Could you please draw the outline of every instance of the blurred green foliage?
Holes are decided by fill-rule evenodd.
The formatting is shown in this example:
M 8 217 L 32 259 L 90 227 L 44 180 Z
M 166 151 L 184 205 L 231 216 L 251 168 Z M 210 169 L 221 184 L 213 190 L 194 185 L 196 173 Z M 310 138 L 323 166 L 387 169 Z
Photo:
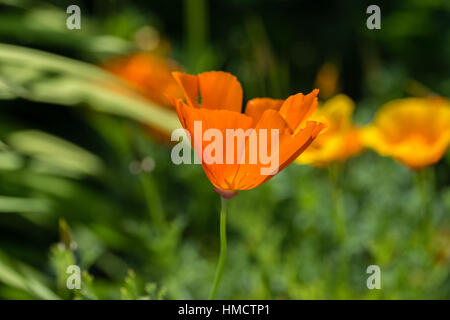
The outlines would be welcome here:
M 176 166 L 170 162 L 170 147 L 150 138 L 140 122 L 168 132 L 179 126 L 174 114 L 143 98 L 95 65 L 110 57 L 140 49 L 135 40 L 136 33 L 147 25 L 159 31 L 160 40 L 168 39 L 172 56 L 191 72 L 220 68 L 236 74 L 243 84 L 246 99 L 258 96 L 284 97 L 294 92 L 311 90 L 318 68 L 327 61 L 339 66 L 339 88 L 357 101 L 355 121 L 365 125 L 379 106 L 392 98 L 433 93 L 450 96 L 450 54 L 449 1 L 382 1 L 382 30 L 366 30 L 366 1 L 322 2 L 260 0 L 230 1 L 55 1 L 1 0 L 0 5 L 0 119 L 0 298 L 7 299 L 116 299 L 207 298 L 218 254 L 219 199 L 199 166 Z M 432 169 L 435 178 L 424 191 L 429 197 L 432 228 L 430 239 L 425 238 L 424 211 L 420 188 L 415 187 L 413 173 L 392 160 L 367 152 L 345 163 L 331 181 L 327 170 L 293 164 L 266 184 L 231 199 L 229 213 L 229 254 L 218 298 L 252 299 L 389 299 L 450 298 L 450 159 L 449 155 Z M 82 9 L 82 30 L 65 29 L 65 7 L 77 3 Z M 70 291 L 65 285 L 67 265 L 78 264 L 83 271 L 82 289 Z M 382 269 L 382 290 L 368 290 L 366 268 L 374 263 Z M 144 160 L 155 164 L 154 169 L 142 165 Z M 342 218 L 340 230 L 335 207 Z

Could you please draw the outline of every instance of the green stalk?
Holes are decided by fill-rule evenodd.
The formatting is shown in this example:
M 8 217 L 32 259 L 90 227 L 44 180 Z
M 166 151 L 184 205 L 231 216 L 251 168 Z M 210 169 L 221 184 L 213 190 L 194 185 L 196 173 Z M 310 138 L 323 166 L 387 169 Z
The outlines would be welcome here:
M 342 210 L 340 201 L 341 191 L 339 187 L 339 182 L 340 164 L 330 164 L 328 167 L 328 172 L 332 190 L 333 214 L 333 218 L 335 226 L 337 240 L 340 242 L 345 238 L 346 234 L 346 227 L 345 218 Z
M 151 222 L 155 224 L 160 231 L 166 231 L 168 228 L 168 223 L 165 217 L 164 209 L 161 200 L 154 178 L 151 173 L 141 173 L 139 179 L 141 183 L 143 189 L 149 212 L 150 216 Z
M 207 35 L 207 0 L 185 0 L 185 12 L 186 34 L 186 39 L 188 63 L 188 68 L 190 72 L 198 72 L 198 61 L 204 52 L 205 52 Z
M 227 212 L 228 200 L 222 197 L 221 198 L 221 202 L 220 225 L 220 253 L 218 263 L 212 288 L 209 298 L 210 300 L 214 300 L 216 296 L 217 291 L 220 281 L 222 277 L 223 269 L 226 259 L 227 244 L 226 233 L 226 216 Z
M 434 182 L 434 172 L 432 167 L 428 167 L 414 172 L 415 176 L 415 184 L 419 194 L 420 194 L 422 206 L 422 220 L 420 224 L 425 228 L 425 239 L 427 245 L 431 237 L 432 229 L 432 216 L 431 205 L 433 196 Z
M 328 165 L 329 179 L 332 187 L 331 194 L 333 206 L 333 219 L 335 228 L 335 232 L 337 248 L 337 263 L 338 267 L 337 274 L 337 284 L 336 288 L 346 288 L 347 290 L 336 292 L 340 295 L 345 294 L 339 298 L 347 298 L 346 295 L 348 291 L 349 257 L 344 243 L 347 233 L 345 214 L 341 201 L 341 189 L 339 181 L 342 165 L 339 163 L 333 163 Z

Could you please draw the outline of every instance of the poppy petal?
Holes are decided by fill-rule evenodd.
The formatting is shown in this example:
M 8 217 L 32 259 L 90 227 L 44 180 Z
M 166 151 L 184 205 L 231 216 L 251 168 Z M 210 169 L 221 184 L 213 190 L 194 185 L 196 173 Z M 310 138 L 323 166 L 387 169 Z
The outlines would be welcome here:
M 198 74 L 198 79 L 201 98 L 201 107 L 209 109 L 224 109 L 241 113 L 242 108 L 243 92 L 240 82 L 238 81 L 236 77 L 229 73 L 220 71 L 211 71 Z
M 267 164 L 263 164 L 261 161 L 260 149 L 261 129 L 266 129 L 267 135 L 266 133 L 267 153 L 272 150 L 271 140 L 272 130 L 278 130 L 279 138 L 278 150 L 281 146 L 282 140 L 283 140 L 292 133 L 288 125 L 281 115 L 275 110 L 269 109 L 264 112 L 255 128 L 255 131 L 257 135 L 257 145 L 256 150 L 252 148 L 252 141 L 248 138 L 246 145 L 244 156 L 246 157 L 244 163 L 240 165 L 239 169 L 233 181 L 233 184 L 237 190 L 244 190 L 253 188 L 260 184 L 267 176 L 261 174 L 261 168 L 267 167 Z M 251 157 L 250 153 L 257 153 L 252 156 L 257 159 L 253 164 L 250 160 Z
M 281 107 L 284 101 L 284 100 L 268 98 L 255 98 L 248 101 L 245 110 L 245 114 L 253 118 L 254 120 L 254 124 L 256 125 L 265 111 L 269 109 L 277 110 L 278 111 Z
M 267 118 L 260 121 L 261 126 L 267 124 L 266 120 L 272 119 L 276 119 L 275 121 L 278 125 L 270 126 L 271 129 L 279 129 L 279 139 L 278 154 L 274 154 L 278 159 L 278 167 L 274 173 L 278 173 L 298 157 L 313 141 L 325 126 L 321 123 L 313 121 L 308 121 L 305 128 L 301 129 L 296 135 L 291 135 L 287 123 L 283 128 L 282 121 L 284 121 L 281 116 L 277 120 L 276 114 L 266 111 L 263 117 L 267 114 Z M 241 165 L 240 169 L 235 180 L 236 190 L 246 190 L 254 188 L 272 178 L 276 174 L 268 175 L 264 175 L 261 173 L 261 169 L 269 166 L 266 164 L 262 164 L 259 159 L 256 165 L 249 164 Z M 267 150 L 271 150 L 269 146 Z M 268 139 L 268 145 L 270 140 Z
M 280 171 L 282 170 L 300 156 L 305 150 L 314 140 L 318 136 L 322 130 L 326 128 L 326 125 L 322 123 L 314 121 L 306 121 L 306 127 L 302 129 L 288 141 L 285 141 L 286 145 L 281 149 L 280 158 Z
M 199 107 L 198 103 L 199 95 L 199 87 L 198 80 L 197 76 L 192 75 L 179 72 L 173 72 L 172 74 L 176 81 L 182 89 L 186 100 L 188 104 L 192 107 Z
M 217 110 L 198 108 L 191 108 L 179 100 L 177 111 L 184 128 L 188 130 L 191 134 L 191 144 L 195 150 L 197 157 L 202 159 L 202 165 L 208 177 L 214 186 L 222 190 L 233 190 L 231 183 L 239 167 L 238 161 L 238 157 L 242 152 L 239 147 L 245 148 L 245 140 L 240 147 L 238 143 L 234 142 L 233 156 L 232 163 L 227 164 L 227 154 L 229 155 L 231 151 L 227 146 L 226 142 L 227 134 L 227 130 L 232 129 L 242 129 L 244 132 L 252 127 L 253 119 L 243 114 L 227 110 Z M 214 152 L 221 152 L 221 163 L 208 163 L 205 158 L 205 150 L 209 145 L 215 141 L 216 137 L 212 138 L 211 141 L 203 141 L 205 133 L 209 129 L 216 129 L 223 139 L 221 149 Z M 201 121 L 202 137 L 196 139 L 202 139 L 201 147 L 195 144 L 195 131 L 194 121 Z
M 315 89 L 310 93 L 305 96 L 301 93 L 296 94 L 289 97 L 283 104 L 280 109 L 280 113 L 289 125 L 290 128 L 295 132 L 299 130 L 299 128 L 303 127 L 305 120 L 309 118 L 315 111 L 318 103 L 317 99 L 318 89 Z

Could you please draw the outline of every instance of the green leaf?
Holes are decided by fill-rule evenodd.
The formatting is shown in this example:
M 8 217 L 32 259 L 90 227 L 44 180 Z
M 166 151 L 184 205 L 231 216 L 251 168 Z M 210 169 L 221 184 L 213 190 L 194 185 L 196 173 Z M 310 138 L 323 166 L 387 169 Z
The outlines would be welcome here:
M 1 196 L 0 194 L 0 212 L 12 212 L 19 213 L 38 212 L 36 213 L 49 212 L 50 210 L 50 203 L 47 199 L 33 198 L 25 198 L 17 197 Z
M 130 118 L 141 123 L 147 124 L 167 134 L 180 127 L 179 122 L 175 113 L 148 100 L 138 94 L 117 78 L 98 67 L 90 64 L 37 50 L 5 44 L 0 44 L 0 93 L 0 99 L 5 98 L 10 99 L 13 92 L 18 97 L 35 101 L 71 106 L 88 105 L 98 111 Z
M 44 284 L 43 276 L 28 266 L 18 261 L 13 260 L 0 251 L 0 281 L 9 286 L 17 288 L 25 291 L 38 298 L 45 299 L 59 299 L 59 297 Z
M 57 168 L 78 174 L 84 174 L 97 175 L 102 169 L 102 162 L 97 156 L 67 141 L 60 138 L 41 131 L 33 130 L 26 130 L 22 131 L 16 131 L 12 133 L 7 137 L 8 145 L 20 153 L 28 155 L 38 160 L 43 164 L 47 164 L 47 167 Z

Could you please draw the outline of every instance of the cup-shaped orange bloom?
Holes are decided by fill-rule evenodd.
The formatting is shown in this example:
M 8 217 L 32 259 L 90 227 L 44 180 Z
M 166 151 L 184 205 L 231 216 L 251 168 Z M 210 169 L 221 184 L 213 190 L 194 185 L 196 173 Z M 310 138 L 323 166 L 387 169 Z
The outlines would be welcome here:
M 248 101 L 244 114 L 242 110 L 243 90 L 237 78 L 228 73 L 219 71 L 203 72 L 197 76 L 176 72 L 172 74 L 184 91 L 186 103 L 181 99 L 171 99 L 176 108 L 182 126 L 190 133 L 192 146 L 199 158 L 209 146 L 206 142 L 199 146 L 194 141 L 194 130 L 195 122 L 201 123 L 203 130 L 214 129 L 226 137 L 228 129 L 246 131 L 250 129 L 260 139 L 268 139 L 268 147 L 269 151 L 274 143 L 269 136 L 263 138 L 260 129 L 268 131 L 275 129 L 278 133 L 277 150 L 278 166 L 272 174 L 263 174 L 261 169 L 268 166 L 259 158 L 253 162 L 247 160 L 242 162 L 243 158 L 249 156 L 251 146 L 250 143 L 251 137 L 246 137 L 244 143 L 240 145 L 236 142 L 231 148 L 224 143 L 222 152 L 225 158 L 232 157 L 232 162 L 214 163 L 201 162 L 207 176 L 217 190 L 227 193 L 233 193 L 237 190 L 246 190 L 254 188 L 268 180 L 298 157 L 311 143 L 326 125 L 316 121 L 308 121 L 317 106 L 317 99 L 318 89 L 306 95 L 300 93 L 292 96 L 285 100 L 278 100 L 267 98 L 258 98 Z
M 104 63 L 104 68 L 125 81 L 141 94 L 150 100 L 162 106 L 169 107 L 171 106 L 170 102 L 167 100 L 166 95 L 177 97 L 182 97 L 182 92 L 170 73 L 179 69 L 175 62 L 151 53 L 139 52 L 130 56 L 115 58 Z
M 344 161 L 357 154 L 362 150 L 362 146 L 359 136 L 359 130 L 352 122 L 352 116 L 354 108 L 354 103 L 348 96 L 341 94 L 330 99 L 321 106 L 319 105 L 318 109 L 313 115 L 313 119 L 327 123 L 327 129 L 317 137 L 308 149 L 298 158 L 297 162 L 304 164 L 310 164 L 318 166 L 322 166 L 331 162 Z
M 410 98 L 395 100 L 384 105 L 377 113 L 373 123 L 364 128 L 363 137 L 363 141 L 365 145 L 372 148 L 382 155 L 390 156 L 412 169 L 420 169 L 438 162 L 446 151 L 450 143 L 450 104 L 448 99 L 436 97 L 428 98 Z

